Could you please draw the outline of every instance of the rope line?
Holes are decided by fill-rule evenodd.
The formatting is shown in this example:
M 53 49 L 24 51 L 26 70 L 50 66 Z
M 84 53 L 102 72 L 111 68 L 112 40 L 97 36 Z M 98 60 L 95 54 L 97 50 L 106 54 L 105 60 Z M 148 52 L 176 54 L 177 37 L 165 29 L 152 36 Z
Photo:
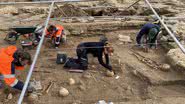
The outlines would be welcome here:
M 62 49 L 63 51 L 66 50 L 70 50 L 83 49 L 87 49 L 96 48 L 100 48 L 111 47 L 109 46 L 99 46 L 95 47 L 84 47 L 76 48 L 78 47 L 70 48 L 66 48 L 52 49 L 43 49 L 47 51 L 51 50 L 52 51 L 53 50 L 54 51 Z M 161 45 L 169 43 L 173 43 L 171 42 L 162 42 L 160 43 L 152 43 L 140 44 L 141 46 L 154 45 Z M 120 45 L 125 47 L 128 46 L 138 46 L 138 44 L 120 44 Z M 29 50 L 32 51 L 36 51 L 34 50 Z M 114 47 L 113 45 L 112 47 Z
M 43 43 L 45 37 L 46 31 L 44 31 L 42 35 L 41 41 L 40 41 L 38 46 L 37 49 L 37 50 L 34 57 L 33 62 L 28 73 L 24 86 L 18 101 L 18 104 L 21 104 L 23 100 L 24 96 L 28 86 L 28 84 L 30 80 L 33 70 L 39 55 L 41 47 Z M 45 30 L 46 30 L 49 23 L 50 18 L 53 8 L 55 2 L 52 2 L 51 6 L 50 4 L 50 9 L 48 15 L 48 16 L 45 23 Z
M 175 36 L 169 29 L 163 21 L 159 16 L 155 10 L 154 10 L 152 6 L 148 0 L 145 0 L 148 5 L 152 11 L 158 19 L 162 25 L 163 25 L 165 29 L 168 33 L 173 39 L 177 44 L 178 46 L 185 55 L 185 49 L 182 45 L 177 39 Z

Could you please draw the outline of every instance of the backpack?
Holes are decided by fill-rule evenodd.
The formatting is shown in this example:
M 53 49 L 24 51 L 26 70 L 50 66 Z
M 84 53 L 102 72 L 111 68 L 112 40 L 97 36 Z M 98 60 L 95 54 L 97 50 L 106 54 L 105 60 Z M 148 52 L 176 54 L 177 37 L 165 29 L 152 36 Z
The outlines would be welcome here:
M 79 69 L 81 69 L 81 67 L 79 63 L 78 64 L 78 59 L 70 58 L 68 58 L 64 65 L 64 68 Z

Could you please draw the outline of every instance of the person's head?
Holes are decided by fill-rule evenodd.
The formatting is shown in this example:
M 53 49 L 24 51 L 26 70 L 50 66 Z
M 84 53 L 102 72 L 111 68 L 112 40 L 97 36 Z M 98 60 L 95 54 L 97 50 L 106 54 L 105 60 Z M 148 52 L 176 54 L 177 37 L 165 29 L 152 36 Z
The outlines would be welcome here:
M 16 66 L 20 66 L 31 65 L 32 61 L 31 56 L 29 53 L 24 51 L 25 50 L 19 49 L 15 52 L 14 56 L 15 60 L 15 64 Z
M 114 52 L 114 50 L 112 46 L 111 46 L 107 48 L 109 54 L 113 54 Z
M 112 45 L 110 45 L 107 41 L 105 44 L 105 48 L 107 52 L 109 55 L 113 55 L 114 51 L 114 47 L 113 49 Z
M 12 31 L 8 33 L 8 36 L 9 38 L 16 37 L 18 33 L 14 31 Z
M 108 38 L 104 36 L 101 36 L 99 41 L 105 43 L 108 41 Z
M 48 32 L 51 34 L 55 33 L 57 30 L 55 26 L 54 25 L 50 25 L 48 29 Z

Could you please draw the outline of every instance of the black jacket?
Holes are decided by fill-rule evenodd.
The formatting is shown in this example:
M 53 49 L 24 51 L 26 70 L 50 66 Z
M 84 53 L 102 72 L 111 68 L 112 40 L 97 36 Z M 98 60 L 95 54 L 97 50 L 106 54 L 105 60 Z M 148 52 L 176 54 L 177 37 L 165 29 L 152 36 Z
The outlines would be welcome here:
M 95 57 L 97 57 L 100 64 L 106 68 L 110 70 L 112 70 L 112 67 L 110 66 L 109 59 L 109 55 L 107 54 L 105 54 L 106 63 L 103 62 L 103 56 L 104 48 L 105 44 L 102 42 L 85 42 L 80 44 L 76 47 L 78 48 L 77 51 L 79 50 L 84 52 L 81 53 L 86 55 L 81 55 L 83 56 L 87 56 L 87 54 L 91 54 Z

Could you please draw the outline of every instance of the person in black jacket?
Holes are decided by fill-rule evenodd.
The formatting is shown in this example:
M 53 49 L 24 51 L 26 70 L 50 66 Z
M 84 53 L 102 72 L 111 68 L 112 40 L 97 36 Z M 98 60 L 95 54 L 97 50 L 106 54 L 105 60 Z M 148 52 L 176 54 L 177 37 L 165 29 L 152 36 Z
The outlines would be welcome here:
M 78 45 L 77 48 L 76 52 L 78 57 L 78 59 L 80 62 L 81 69 L 86 70 L 88 67 L 88 59 L 87 54 L 92 54 L 93 56 L 98 58 L 99 63 L 110 71 L 112 71 L 112 67 L 109 62 L 109 54 L 113 53 L 114 49 L 113 51 L 113 47 L 109 46 L 110 45 L 106 42 L 100 41 L 102 42 L 85 42 Z M 103 62 L 103 55 L 105 55 L 106 63 Z

